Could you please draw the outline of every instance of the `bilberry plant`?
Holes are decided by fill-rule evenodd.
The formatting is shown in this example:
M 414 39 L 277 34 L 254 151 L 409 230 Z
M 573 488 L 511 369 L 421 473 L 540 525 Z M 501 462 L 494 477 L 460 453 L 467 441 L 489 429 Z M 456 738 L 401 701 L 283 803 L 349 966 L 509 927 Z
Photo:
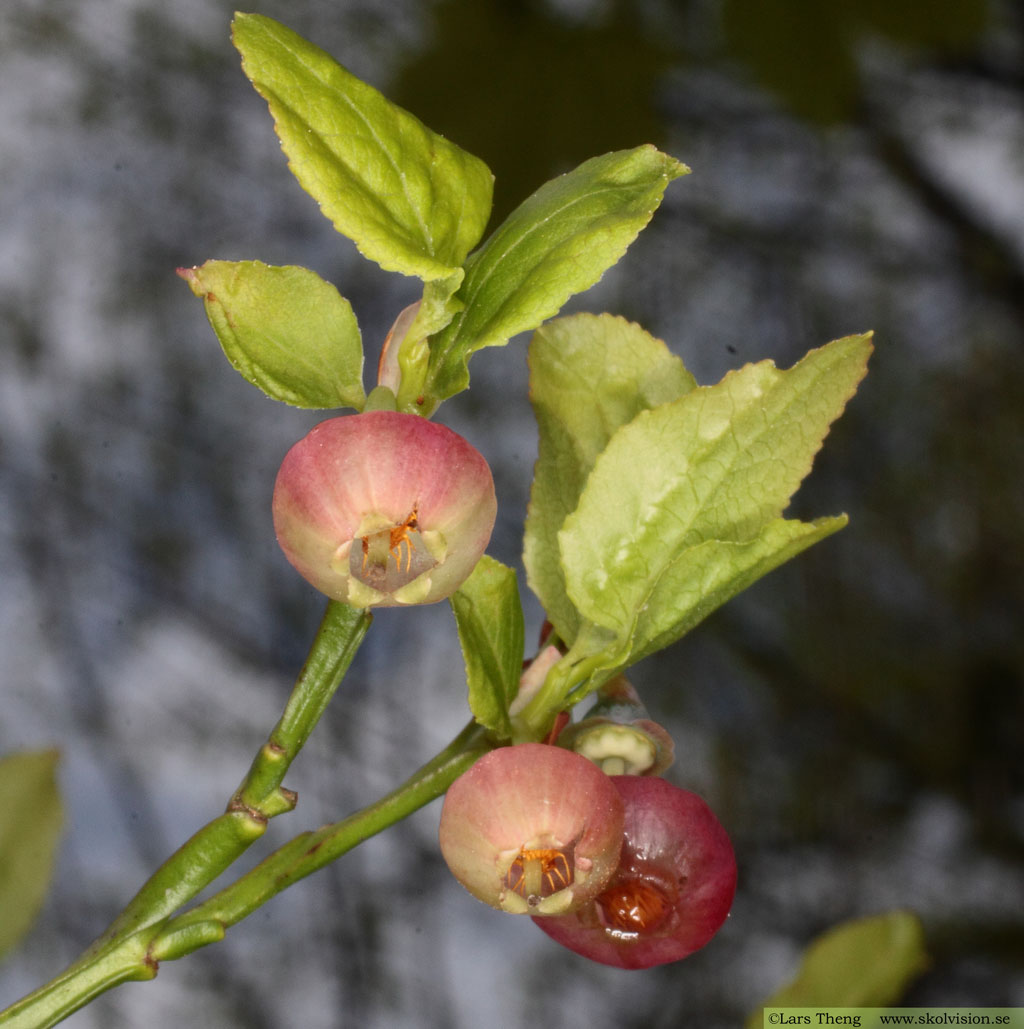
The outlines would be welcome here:
M 666 345 L 637 325 L 607 313 L 557 317 L 568 297 L 586 290 L 620 259 L 686 166 L 649 145 L 597 156 L 538 188 L 486 237 L 493 178 L 484 162 L 434 132 L 283 25 L 256 14 L 237 14 L 232 31 L 245 74 L 267 102 L 291 170 L 331 223 L 381 269 L 421 280 L 421 300 L 398 315 L 377 362 L 377 381 L 365 389 L 363 343 L 354 311 L 335 286 L 304 267 L 215 260 L 179 272 L 204 308 L 227 359 L 245 378 L 277 401 L 332 413 L 285 455 L 273 493 L 273 530 L 290 563 L 329 601 L 291 696 L 222 814 L 197 831 L 154 873 L 100 937 L 67 970 L 0 1014 L 6 1029 L 50 1026 L 121 981 L 153 978 L 162 963 L 214 942 L 270 898 L 447 791 L 438 845 L 456 877 L 475 897 L 503 911 L 531 915 L 549 937 L 587 958 L 630 969 L 675 961 L 708 943 L 728 915 L 737 879 L 730 838 L 703 800 L 668 780 L 673 747 L 668 733 L 648 717 L 625 673 L 639 660 L 675 642 L 740 590 L 846 524 L 842 515 L 803 521 L 783 515 L 827 433 L 866 372 L 870 335 L 851 335 L 813 350 L 787 371 L 767 360 L 737 368 L 716 384 L 700 385 Z M 448 598 L 465 663 L 470 721 L 450 744 L 385 797 L 320 829 L 303 831 L 200 902 L 198 896 L 297 801 L 283 781 L 353 659 L 377 609 L 436 602 Z M 524 532 L 524 577 L 547 615 L 546 635 L 536 653 L 524 653 L 523 614 L 516 571 L 485 554 L 497 508 L 486 457 L 437 418 L 442 406 L 468 387 L 471 356 L 528 331 L 529 385 L 540 441 Z

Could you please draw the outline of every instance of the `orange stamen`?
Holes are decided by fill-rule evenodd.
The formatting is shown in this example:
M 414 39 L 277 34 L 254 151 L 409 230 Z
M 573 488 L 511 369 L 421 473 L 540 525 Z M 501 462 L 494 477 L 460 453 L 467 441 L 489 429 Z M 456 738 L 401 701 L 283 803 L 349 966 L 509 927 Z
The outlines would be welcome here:
M 417 506 L 414 506 L 410 514 L 404 523 L 390 530 L 389 541 L 389 553 L 395 557 L 398 570 L 402 571 L 402 546 L 405 545 L 406 573 L 411 568 L 412 543 L 409 537 L 409 533 L 418 529 L 418 515 Z
M 389 553 L 395 560 L 398 571 L 402 571 L 403 551 L 404 545 L 405 572 L 410 571 L 413 547 L 412 541 L 409 536 L 410 532 L 418 530 L 418 504 L 412 510 L 405 522 L 388 530 L 389 534 Z M 363 558 L 361 569 L 365 573 L 370 551 L 370 536 L 362 536 L 361 541 Z
M 504 886 L 526 899 L 526 862 L 539 861 L 541 868 L 541 897 L 547 897 L 571 885 L 573 878 L 572 868 L 566 855 L 562 850 L 550 848 L 538 849 L 523 848 L 514 860 L 503 880 Z

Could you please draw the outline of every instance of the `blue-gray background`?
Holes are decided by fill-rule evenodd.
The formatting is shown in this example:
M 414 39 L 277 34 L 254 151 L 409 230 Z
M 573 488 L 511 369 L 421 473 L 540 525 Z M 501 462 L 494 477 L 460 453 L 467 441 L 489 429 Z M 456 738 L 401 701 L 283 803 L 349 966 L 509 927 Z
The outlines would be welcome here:
M 678 645 L 636 669 L 635 684 L 678 742 L 673 780 L 705 794 L 735 838 L 742 880 L 731 920 L 706 950 L 678 965 L 636 974 L 601 968 L 560 950 L 526 922 L 490 912 L 452 882 L 436 851 L 437 803 L 267 905 L 216 946 L 162 968 L 156 982 L 120 988 L 69 1020 L 69 1027 L 319 1027 L 731 1026 L 790 975 L 805 942 L 838 920 L 906 906 L 923 916 L 933 961 L 908 1004 L 1024 1005 L 1024 848 L 1022 656 L 1024 353 L 1024 24 L 1014 3 L 694 0 L 264 1 L 257 9 L 286 22 L 493 167 L 502 214 L 545 179 L 600 151 L 652 141 L 692 165 L 622 264 L 571 308 L 626 314 L 666 340 L 704 383 L 745 361 L 773 357 L 782 367 L 831 337 L 874 328 L 878 344 L 869 379 L 830 439 L 794 513 L 850 512 L 851 526 L 737 600 Z M 338 285 L 361 319 L 371 368 L 383 333 L 416 286 L 363 261 L 289 176 L 265 107 L 242 76 L 227 34 L 232 5 L 208 0 L 4 0 L 0 25 L 0 751 L 57 745 L 68 814 L 54 889 L 32 934 L 0 970 L 0 1001 L 8 1002 L 57 971 L 97 934 L 160 859 L 223 806 L 282 705 L 323 606 L 277 552 L 267 508 L 275 469 L 287 447 L 321 416 L 271 403 L 229 369 L 196 301 L 173 270 L 212 257 L 309 265 Z M 447 605 L 380 614 L 347 682 L 287 782 L 301 794 L 298 812 L 271 825 L 268 844 L 341 816 L 386 791 L 444 744 L 465 720 L 461 662 Z M 501 510 L 491 553 L 516 564 L 536 440 L 525 390 L 525 339 L 474 358 L 473 387 L 441 412 L 493 461 Z

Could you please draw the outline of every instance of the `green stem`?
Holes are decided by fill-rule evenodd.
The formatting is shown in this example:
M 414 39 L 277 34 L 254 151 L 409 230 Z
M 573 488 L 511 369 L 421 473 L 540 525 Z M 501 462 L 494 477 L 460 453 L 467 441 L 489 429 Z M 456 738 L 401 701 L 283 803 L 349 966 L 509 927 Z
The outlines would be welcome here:
M 470 722 L 449 746 L 417 771 L 402 785 L 378 801 L 340 821 L 296 837 L 235 882 L 192 910 L 167 922 L 161 936 L 180 933 L 192 926 L 215 922 L 227 928 L 239 921 L 284 889 L 340 857 L 368 838 L 391 826 L 446 792 L 449 786 L 481 756 L 496 746 L 496 740 L 475 722 Z
M 576 704 L 615 674 L 614 637 L 606 630 L 589 622 L 584 621 L 576 638 L 569 650 L 550 670 L 542 686 L 513 720 L 513 739 L 517 742 L 542 738 L 549 730 L 558 713 Z
M 0 1013 L 0 1024 L 6 1029 L 47 1029 L 61 1021 L 105 991 L 127 981 L 152 979 L 158 970 L 148 955 L 148 932 L 130 936 L 82 959 L 47 984 Z
M 39 1028 L 55 1024 L 102 991 L 129 979 L 152 978 L 158 959 L 150 946 L 168 917 L 208 886 L 265 832 L 268 819 L 295 807 L 296 795 L 281 786 L 282 779 L 318 721 L 345 674 L 372 620 L 371 613 L 331 601 L 282 715 L 223 814 L 203 827 L 164 862 L 102 935 L 62 974 L 0 1015 L 0 1025 Z M 215 923 L 192 927 L 189 934 L 194 948 L 223 936 L 223 928 Z
M 372 613 L 330 600 L 306 661 L 279 722 L 258 754 L 229 806 L 258 811 L 268 818 L 282 810 L 294 808 L 295 796 L 280 791 L 283 777 L 322 715 L 348 668 L 372 621 Z
M 296 795 L 281 788 L 281 780 L 311 732 L 340 683 L 364 637 L 373 616 L 331 600 L 281 718 L 255 758 L 249 772 L 230 801 L 226 812 L 203 827 L 163 864 L 94 945 L 94 948 L 143 926 L 163 920 L 208 886 L 265 832 L 268 819 L 295 807 Z
M 282 890 L 334 860 L 362 842 L 442 795 L 454 780 L 497 743 L 483 728 L 471 722 L 446 748 L 387 796 L 341 821 L 297 836 L 230 886 L 184 914 L 105 942 L 56 978 L 0 1014 L 2 1029 L 47 1029 L 110 988 L 128 980 L 154 978 L 161 960 L 173 960 L 224 937 L 225 931 Z

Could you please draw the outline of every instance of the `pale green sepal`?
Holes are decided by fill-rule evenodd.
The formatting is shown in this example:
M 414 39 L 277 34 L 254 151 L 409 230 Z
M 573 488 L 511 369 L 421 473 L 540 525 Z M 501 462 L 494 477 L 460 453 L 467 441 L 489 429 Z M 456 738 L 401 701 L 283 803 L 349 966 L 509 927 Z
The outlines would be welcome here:
M 55 856 L 63 821 L 63 810 L 56 780 L 56 769 L 60 754 L 55 750 L 15 752 L 0 759 L 0 916 L 0 957 L 11 950 L 32 925 L 44 900 L 52 876 Z
M 574 891 L 570 889 L 563 889 L 549 895 L 533 906 L 530 912 L 532 916 L 555 916 L 567 913 L 572 908 L 574 900 Z M 577 875 L 580 882 L 584 878 L 577 868 Z
M 348 580 L 348 590 L 346 602 L 350 607 L 359 609 L 372 607 L 385 599 L 385 594 L 365 584 L 354 575 L 351 575 Z
M 394 394 L 389 387 L 378 385 L 372 389 L 365 402 L 363 411 L 372 411 L 381 410 L 394 412 L 397 408 L 396 399 Z
M 564 914 L 572 907 L 574 899 L 574 891 L 570 888 L 560 890 L 545 897 L 538 902 L 535 897 L 528 900 L 512 890 L 505 890 L 501 895 L 499 901 L 500 907 L 504 912 L 512 914 L 528 914 L 532 917 L 547 916 L 555 916 Z
M 272 19 L 259 15 L 238 13 L 233 20 L 233 40 L 243 59 L 243 70 L 268 103 L 291 171 L 339 232 L 353 240 L 362 253 L 385 269 L 430 280 L 451 275 L 481 238 L 490 212 L 494 177 L 483 162 L 424 126 L 418 119 L 348 72 L 327 53 Z
M 631 725 L 608 722 L 591 725 L 584 731 L 572 736 L 571 749 L 598 765 L 606 774 L 613 775 L 630 774 L 635 775 L 642 774 L 652 767 L 657 759 L 658 753 L 655 743 L 646 732 Z M 559 745 L 568 746 L 564 732 L 559 738 Z
M 524 624 L 515 571 L 485 554 L 470 576 L 450 598 L 465 662 L 470 708 L 477 721 L 503 738 L 509 738 L 511 731 L 508 710 L 518 687 L 524 653 Z
M 649 145 L 592 158 L 572 171 L 546 183 L 519 206 L 466 262 L 466 277 L 457 295 L 466 306 L 432 342 L 430 366 L 425 392 L 430 409 L 468 386 L 468 358 L 479 348 L 504 344 L 516 334 L 533 329 L 558 312 L 569 297 L 592 286 L 621 256 L 650 219 L 671 180 L 690 171 L 679 162 Z
M 511 890 L 507 890 L 501 894 L 499 903 L 502 910 L 507 913 L 514 914 L 525 914 L 530 913 L 530 908 L 525 898 Z
M 242 376 L 272 398 L 302 408 L 318 409 L 344 407 L 362 408 L 365 398 L 362 380 L 363 351 L 358 325 L 350 304 L 331 285 L 306 268 L 295 266 L 269 266 L 257 261 L 234 262 L 210 261 L 199 267 L 178 270 L 195 295 L 203 299 L 207 316 L 230 363 Z
M 422 529 L 420 532 L 420 538 L 431 557 L 439 564 L 444 561 L 447 556 L 449 547 L 447 538 L 438 530 L 432 530 Z
M 571 645 L 576 636 L 579 621 L 576 610 L 566 594 L 557 536 L 567 516 L 575 509 L 590 470 L 616 430 L 642 411 L 677 399 L 697 386 L 695 380 L 665 344 L 635 324 L 615 316 L 580 314 L 552 320 L 534 333 L 529 346 L 530 395 L 539 430 L 539 450 L 526 521 L 523 554 L 528 581 L 562 640 Z
M 575 511 L 567 518 L 558 538 L 568 595 L 583 616 L 625 638 L 664 573 L 688 550 L 711 540 L 740 543 L 755 539 L 769 521 L 778 517 L 809 468 L 831 423 L 837 418 L 863 376 L 871 346 L 867 335 L 841 339 L 811 352 L 789 371 L 780 371 L 769 361 L 743 367 L 714 386 L 694 389 L 677 401 L 643 412 L 616 432 L 595 463 Z
M 839 924 L 816 938 L 805 951 L 795 978 L 775 993 L 752 1013 L 746 1021 L 746 1029 L 761 1029 L 764 1007 L 821 1008 L 889 1007 L 900 1001 L 910 983 L 927 968 L 929 963 L 922 926 L 917 916 L 910 911 L 896 910 Z

